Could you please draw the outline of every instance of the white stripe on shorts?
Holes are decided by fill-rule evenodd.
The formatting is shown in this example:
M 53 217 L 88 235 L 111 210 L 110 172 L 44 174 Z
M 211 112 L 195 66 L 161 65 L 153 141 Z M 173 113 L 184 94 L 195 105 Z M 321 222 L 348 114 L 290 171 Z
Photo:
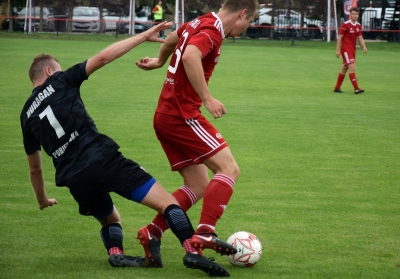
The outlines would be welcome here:
M 347 64 L 350 64 L 350 60 L 348 56 L 348 53 L 346 52 L 342 53 L 344 54 L 345 60 Z
M 197 120 L 191 119 L 186 119 L 185 121 L 199 137 L 201 139 L 209 146 L 213 149 L 217 149 L 217 148 L 222 145 L 206 131 L 200 124 Z

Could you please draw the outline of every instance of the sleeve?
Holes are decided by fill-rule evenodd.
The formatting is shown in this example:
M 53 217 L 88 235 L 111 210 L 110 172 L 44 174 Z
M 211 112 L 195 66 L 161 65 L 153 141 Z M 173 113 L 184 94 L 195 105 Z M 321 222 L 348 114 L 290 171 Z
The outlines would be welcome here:
M 222 39 L 221 35 L 220 34 L 209 29 L 205 30 L 201 30 L 196 34 L 190 38 L 188 44 L 195 45 L 202 53 L 204 58 L 209 52 L 211 52 L 214 48 L 215 47 L 221 45 Z
M 39 142 L 38 141 L 31 132 L 26 129 L 23 124 L 23 122 L 21 119 L 21 124 L 23 139 L 23 143 L 26 154 L 29 155 L 34 153 L 38 150 L 41 150 L 41 147 Z
M 73 87 L 80 87 L 83 82 L 84 81 L 88 79 L 88 78 L 86 74 L 86 66 L 87 60 L 83 62 L 75 65 L 71 67 L 65 71 L 63 73 L 59 78 L 63 80 L 65 82 Z
M 341 35 L 345 35 L 346 31 L 347 30 L 345 25 L 343 24 L 342 24 L 339 29 L 339 34 Z
M 358 36 L 362 36 L 362 27 L 360 23 L 359 27 L 359 31 L 357 35 Z
M 180 38 L 182 34 L 184 30 L 185 30 L 188 23 L 187 22 L 183 24 L 177 31 L 178 38 L 179 36 Z

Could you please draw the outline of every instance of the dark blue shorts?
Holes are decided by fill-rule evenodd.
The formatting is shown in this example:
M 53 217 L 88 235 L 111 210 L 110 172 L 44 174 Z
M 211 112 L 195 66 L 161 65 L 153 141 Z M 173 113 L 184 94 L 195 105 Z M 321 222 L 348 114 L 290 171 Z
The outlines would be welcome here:
M 104 159 L 94 163 L 69 179 L 64 184 L 69 188 L 72 195 L 79 205 L 79 212 L 83 215 L 91 215 L 96 217 L 102 219 L 112 213 L 113 209 L 113 202 L 109 193 L 113 192 L 127 199 L 140 203 L 147 194 L 155 182 L 155 179 L 149 174 L 139 165 L 135 162 L 124 157 L 120 152 L 116 152 Z

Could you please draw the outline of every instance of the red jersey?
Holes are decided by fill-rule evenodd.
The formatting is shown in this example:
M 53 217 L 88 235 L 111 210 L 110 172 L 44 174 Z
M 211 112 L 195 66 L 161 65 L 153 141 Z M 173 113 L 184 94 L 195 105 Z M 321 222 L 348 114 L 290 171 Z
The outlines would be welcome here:
M 163 86 L 156 111 L 161 113 L 178 116 L 187 119 L 194 118 L 202 113 L 200 109 L 202 102 L 200 98 L 189 81 L 185 71 L 183 63 L 181 58 L 186 48 L 189 44 L 197 47 L 202 53 L 202 65 L 204 74 L 204 78 L 207 84 L 218 61 L 220 50 L 224 37 L 224 32 L 221 20 L 215 13 L 208 13 L 182 25 L 177 32 L 179 39 L 173 54 L 169 65 L 166 79 Z
M 362 35 L 362 31 L 361 24 L 357 22 L 353 24 L 350 19 L 349 21 L 344 22 L 340 27 L 339 34 L 344 36 L 343 37 L 342 42 L 341 52 L 347 52 L 354 53 L 356 49 L 356 45 L 357 37 Z

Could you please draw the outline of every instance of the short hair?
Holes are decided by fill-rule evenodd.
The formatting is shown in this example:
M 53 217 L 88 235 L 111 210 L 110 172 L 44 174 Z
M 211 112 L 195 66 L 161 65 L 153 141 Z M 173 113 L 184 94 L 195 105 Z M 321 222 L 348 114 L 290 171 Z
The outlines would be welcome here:
M 360 11 L 358 7 L 352 7 L 349 11 L 350 13 L 354 11 L 355 12 L 360 13 Z
M 48 66 L 49 67 L 53 70 L 56 70 L 56 66 L 55 62 L 58 63 L 58 61 L 54 56 L 46 54 L 41 54 L 34 57 L 34 58 L 29 69 L 29 77 L 32 83 L 36 80 L 40 78 L 43 73 L 44 69 Z
M 258 13 L 259 4 L 257 0 L 226 0 L 223 4 L 223 10 L 226 10 L 233 13 L 240 11 L 244 9 L 247 9 L 247 17 L 245 18 L 249 19 L 252 16 L 256 17 Z

